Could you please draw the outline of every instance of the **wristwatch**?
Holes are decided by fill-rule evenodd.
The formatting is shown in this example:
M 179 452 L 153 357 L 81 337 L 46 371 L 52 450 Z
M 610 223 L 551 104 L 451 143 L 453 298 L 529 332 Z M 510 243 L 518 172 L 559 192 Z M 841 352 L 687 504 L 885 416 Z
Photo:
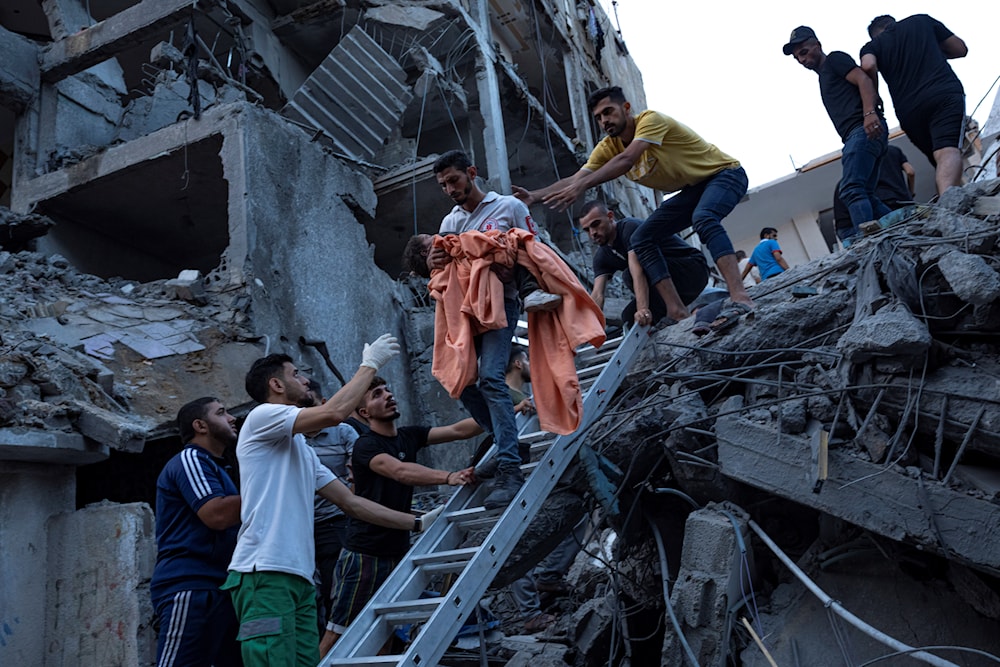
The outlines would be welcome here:
M 412 532 L 417 533 L 422 533 L 423 529 L 423 521 L 421 516 L 414 516 L 414 524 Z

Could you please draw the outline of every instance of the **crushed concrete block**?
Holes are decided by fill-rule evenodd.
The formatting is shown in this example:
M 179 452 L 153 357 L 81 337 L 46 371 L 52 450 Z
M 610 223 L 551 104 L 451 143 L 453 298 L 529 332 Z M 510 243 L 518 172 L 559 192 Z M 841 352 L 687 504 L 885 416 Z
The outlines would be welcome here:
M 173 355 L 174 351 L 170 348 L 157 341 L 147 337 L 130 333 L 129 331 L 124 331 L 118 335 L 118 341 L 141 356 L 146 359 L 155 359 Z
M 17 385 L 27 374 L 29 369 L 26 365 L 7 359 L 0 359 L 0 387 L 8 388 Z
M 185 270 L 180 272 L 177 278 L 165 282 L 165 286 L 168 292 L 175 298 L 183 300 L 196 305 L 202 306 L 207 304 L 207 298 L 204 284 L 204 280 L 200 272 L 196 270 Z
M 152 426 L 142 421 L 136 416 L 129 417 L 113 413 L 86 402 L 74 401 L 73 403 L 80 411 L 75 425 L 83 435 L 107 446 L 124 451 L 141 452 Z
M 1000 297 L 1000 276 L 982 256 L 969 254 L 954 249 L 941 257 L 938 261 L 938 266 L 949 285 L 962 300 L 975 305 L 983 305 L 991 303 Z
M 926 352 L 932 341 L 926 326 L 915 317 L 904 304 L 887 305 L 874 314 L 855 321 L 841 338 L 837 345 L 838 350 L 852 363 L 859 363 L 878 357 L 915 357 Z
M 571 627 L 575 628 L 573 642 L 586 664 L 594 664 L 593 656 L 604 656 L 609 642 L 612 626 L 615 622 L 616 612 L 605 597 L 587 600 L 572 614 Z
M 518 651 L 506 662 L 505 667 L 565 667 L 572 662 L 571 658 L 573 649 L 561 644 L 536 640 L 532 642 L 518 641 L 508 638 L 502 641 L 504 648 Z
M 802 433 L 805 429 L 807 418 L 806 404 L 804 399 L 791 399 L 781 403 L 779 407 L 779 413 L 781 421 L 781 428 L 784 433 L 795 434 Z

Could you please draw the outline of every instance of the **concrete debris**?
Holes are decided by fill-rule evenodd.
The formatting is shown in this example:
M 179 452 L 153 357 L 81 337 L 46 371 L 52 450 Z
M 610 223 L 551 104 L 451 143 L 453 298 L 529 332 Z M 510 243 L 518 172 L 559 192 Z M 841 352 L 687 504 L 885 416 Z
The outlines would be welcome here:
M 8 264 L 11 252 L 16 252 L 27 248 L 32 240 L 45 234 L 54 226 L 55 222 L 45 216 L 34 214 L 17 215 L 7 208 L 0 206 L 0 250 L 0 274 L 9 272 Z
M 17 409 L 0 410 L 0 426 L 57 430 L 80 436 L 105 448 L 140 452 L 147 438 L 161 431 L 187 396 L 169 390 L 174 358 L 187 359 L 180 364 L 193 367 L 193 355 L 222 353 L 229 341 L 247 340 L 251 335 L 237 324 L 246 321 L 241 290 L 228 290 L 224 295 L 205 286 L 207 281 L 196 271 L 183 271 L 177 279 L 142 283 L 118 281 L 131 289 L 123 292 L 115 282 L 76 272 L 62 256 L 24 252 L 3 252 L 0 263 L 7 276 L 0 283 L 0 396 Z M 235 406 L 246 401 L 236 385 L 230 405 Z M 49 448 L 45 435 L 39 434 L 37 447 Z M 153 362 L 164 364 L 162 370 L 150 367 Z
M 664 615 L 656 552 L 644 522 L 629 519 L 648 515 L 661 527 L 671 564 L 680 564 L 670 595 L 685 637 L 700 664 L 723 664 L 737 654 L 744 665 L 766 664 L 739 619 L 745 616 L 777 654 L 778 663 L 815 665 L 842 663 L 827 620 L 809 616 L 823 607 L 801 591 L 741 528 L 746 550 L 736 543 L 733 523 L 711 503 L 724 501 L 739 525 L 751 517 L 792 553 L 827 553 L 816 576 L 829 581 L 827 570 L 840 570 L 835 597 L 886 632 L 912 644 L 955 643 L 997 653 L 1000 643 L 993 633 L 941 628 L 938 615 L 918 614 L 915 598 L 935 599 L 964 619 L 994 612 L 1000 566 L 996 504 L 1000 494 L 1000 402 L 995 400 L 1000 358 L 993 334 L 998 324 L 997 219 L 974 215 L 976 200 L 1000 190 L 1000 180 L 957 191 L 915 219 L 862 240 L 850 249 L 792 269 L 750 291 L 757 305 L 755 314 L 727 332 L 694 339 L 690 320 L 658 331 L 655 348 L 632 371 L 630 386 L 646 397 L 635 401 L 626 390 L 617 409 L 590 433 L 593 444 L 625 473 L 617 488 L 623 518 L 611 521 L 619 535 L 618 554 L 606 575 L 617 580 L 616 596 L 597 590 L 576 607 L 567 629 L 582 648 L 571 664 L 589 664 L 586 646 L 622 640 L 620 601 Z M 649 664 L 687 665 L 681 641 L 663 615 L 660 650 Z M 851 568 L 855 560 L 889 578 L 902 594 L 871 597 Z M 881 656 L 886 648 L 852 634 L 852 660 Z M 654 490 L 675 488 L 710 508 L 691 513 L 689 504 Z M 586 494 L 588 485 L 579 474 L 567 481 Z M 534 551 L 526 535 L 518 550 Z

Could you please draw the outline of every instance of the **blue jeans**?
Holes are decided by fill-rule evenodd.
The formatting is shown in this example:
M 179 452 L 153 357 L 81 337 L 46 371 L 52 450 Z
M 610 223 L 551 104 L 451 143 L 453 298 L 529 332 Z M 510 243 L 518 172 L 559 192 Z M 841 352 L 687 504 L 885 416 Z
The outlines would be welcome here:
M 479 359 L 479 380 L 477 384 L 470 385 L 461 392 L 460 399 L 467 411 L 483 429 L 492 433 L 498 449 L 498 464 L 502 467 L 519 466 L 522 460 L 518 452 L 518 438 L 513 403 L 505 379 L 505 371 L 508 364 L 513 336 L 521 310 L 516 299 L 506 298 L 505 311 L 508 323 L 507 328 L 488 331 L 475 338 L 476 353 Z
M 842 177 L 840 185 L 840 196 L 848 210 L 855 233 L 859 233 L 859 225 L 887 214 L 891 211 L 875 194 L 881 162 L 888 149 L 887 134 L 884 130 L 877 139 L 868 139 L 863 126 L 857 128 L 850 133 L 845 141 L 842 153 Z
M 747 175 L 741 166 L 724 170 L 695 185 L 685 187 L 674 196 L 661 204 L 635 231 L 631 239 L 632 246 L 645 272 L 651 287 L 670 276 L 666 261 L 655 240 L 660 236 L 677 233 L 690 226 L 697 234 L 716 262 L 722 256 L 734 254 L 732 243 L 721 223 L 722 219 L 732 211 L 746 193 L 748 184 Z

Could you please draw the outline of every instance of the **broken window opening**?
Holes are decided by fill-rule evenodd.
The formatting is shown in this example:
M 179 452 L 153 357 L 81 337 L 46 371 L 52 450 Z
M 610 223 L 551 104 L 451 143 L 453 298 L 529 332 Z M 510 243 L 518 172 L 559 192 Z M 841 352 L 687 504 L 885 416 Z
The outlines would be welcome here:
M 79 270 L 105 278 L 116 276 L 144 282 L 164 278 L 174 278 L 183 269 L 197 269 L 206 275 L 218 266 L 229 242 L 228 213 L 228 187 L 219 153 L 222 146 L 222 135 L 216 135 L 163 156 L 93 181 L 39 204 L 37 210 L 57 222 L 56 228 L 38 242 L 40 252 L 62 254 Z

